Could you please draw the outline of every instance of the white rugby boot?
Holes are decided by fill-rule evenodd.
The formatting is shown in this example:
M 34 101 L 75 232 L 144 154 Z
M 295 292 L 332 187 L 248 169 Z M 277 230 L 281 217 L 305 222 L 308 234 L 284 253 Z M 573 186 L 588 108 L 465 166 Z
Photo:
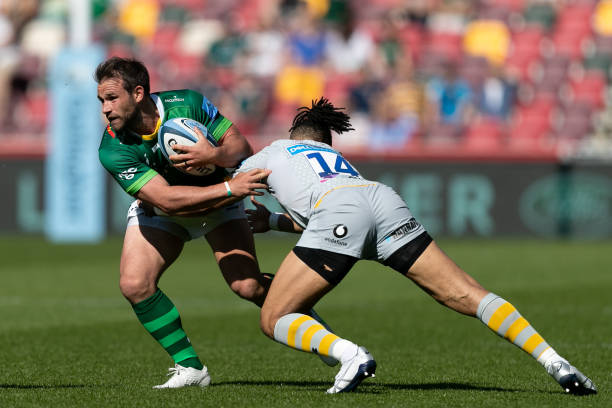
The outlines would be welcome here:
M 566 360 L 560 360 L 553 362 L 547 362 L 545 365 L 546 370 L 559 384 L 564 390 L 567 393 L 575 395 L 585 395 L 596 394 L 597 390 L 592 381 L 573 366 Z
M 328 394 L 353 391 L 365 378 L 371 377 L 375 377 L 376 363 L 371 354 L 363 347 L 358 347 L 356 354 L 345 362 L 342 362 L 342 365 L 338 373 L 335 377 L 335 381 L 333 386 L 327 390 Z
M 210 384 L 211 378 L 205 365 L 201 370 L 190 367 L 184 367 L 176 363 L 174 367 L 170 367 L 168 375 L 172 377 L 164 384 L 154 386 L 153 389 L 180 388 L 190 386 L 198 386 L 204 388 Z

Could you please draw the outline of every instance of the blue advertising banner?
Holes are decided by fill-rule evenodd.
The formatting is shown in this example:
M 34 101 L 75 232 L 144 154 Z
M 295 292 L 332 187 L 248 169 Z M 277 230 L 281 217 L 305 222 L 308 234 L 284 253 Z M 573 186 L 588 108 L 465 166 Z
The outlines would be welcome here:
M 58 242 L 96 242 L 104 237 L 106 230 L 104 205 L 105 201 L 104 191 L 105 181 L 103 170 L 99 163 L 97 151 L 101 134 L 103 130 L 97 98 L 97 85 L 93 78 L 93 73 L 97 65 L 103 60 L 105 53 L 101 47 L 92 46 L 87 48 L 67 48 L 60 52 L 51 64 L 49 73 L 51 118 L 49 148 L 45 164 L 45 233 L 50 240 Z

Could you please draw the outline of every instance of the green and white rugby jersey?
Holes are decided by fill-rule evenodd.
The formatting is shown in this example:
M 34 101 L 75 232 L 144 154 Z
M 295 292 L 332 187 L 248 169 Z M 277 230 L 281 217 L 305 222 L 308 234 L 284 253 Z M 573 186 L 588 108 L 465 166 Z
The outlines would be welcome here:
M 180 117 L 185 117 L 193 119 L 205 125 L 215 140 L 219 141 L 232 122 L 225 118 L 211 102 L 200 93 L 190 90 L 175 90 L 150 94 L 158 110 L 160 119 L 154 133 L 150 135 L 138 135 L 127 130 L 116 132 L 109 126 L 105 129 L 99 149 L 99 159 L 105 168 L 128 194 L 134 195 L 149 181 L 159 173 L 171 185 L 184 185 L 205 186 L 220 183 L 229 173 L 223 168 L 217 166 L 216 170 L 211 174 L 206 176 L 194 176 L 183 173 L 174 168 L 163 156 L 157 144 L 157 135 L 162 123 L 169 119 Z

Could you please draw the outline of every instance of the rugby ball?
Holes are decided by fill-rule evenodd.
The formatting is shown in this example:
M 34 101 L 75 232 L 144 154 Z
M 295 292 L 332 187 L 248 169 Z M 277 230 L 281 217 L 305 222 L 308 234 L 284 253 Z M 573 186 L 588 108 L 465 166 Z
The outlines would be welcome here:
M 158 145 L 162 153 L 171 165 L 175 165 L 169 158 L 169 156 L 180 153 L 174 151 L 172 146 L 177 145 L 193 146 L 198 140 L 198 136 L 194 129 L 198 128 L 202 133 L 208 142 L 213 146 L 218 146 L 215 140 L 209 133 L 206 127 L 199 122 L 188 118 L 172 118 L 163 123 L 158 133 Z M 207 165 L 189 170 L 189 171 L 179 168 L 176 169 L 190 175 L 203 176 L 208 175 L 214 172 L 217 167 L 213 164 L 207 164 Z

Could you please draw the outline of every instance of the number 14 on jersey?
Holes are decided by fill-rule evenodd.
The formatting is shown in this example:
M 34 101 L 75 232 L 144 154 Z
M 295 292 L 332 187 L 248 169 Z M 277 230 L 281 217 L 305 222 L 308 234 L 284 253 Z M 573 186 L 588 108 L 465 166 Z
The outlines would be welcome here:
M 354 176 L 359 177 L 359 173 L 351 166 L 349 162 L 340 155 L 333 152 L 322 151 L 320 152 L 314 152 L 306 154 L 310 164 L 315 172 L 320 176 L 318 177 L 326 179 L 334 177 L 342 173 Z

